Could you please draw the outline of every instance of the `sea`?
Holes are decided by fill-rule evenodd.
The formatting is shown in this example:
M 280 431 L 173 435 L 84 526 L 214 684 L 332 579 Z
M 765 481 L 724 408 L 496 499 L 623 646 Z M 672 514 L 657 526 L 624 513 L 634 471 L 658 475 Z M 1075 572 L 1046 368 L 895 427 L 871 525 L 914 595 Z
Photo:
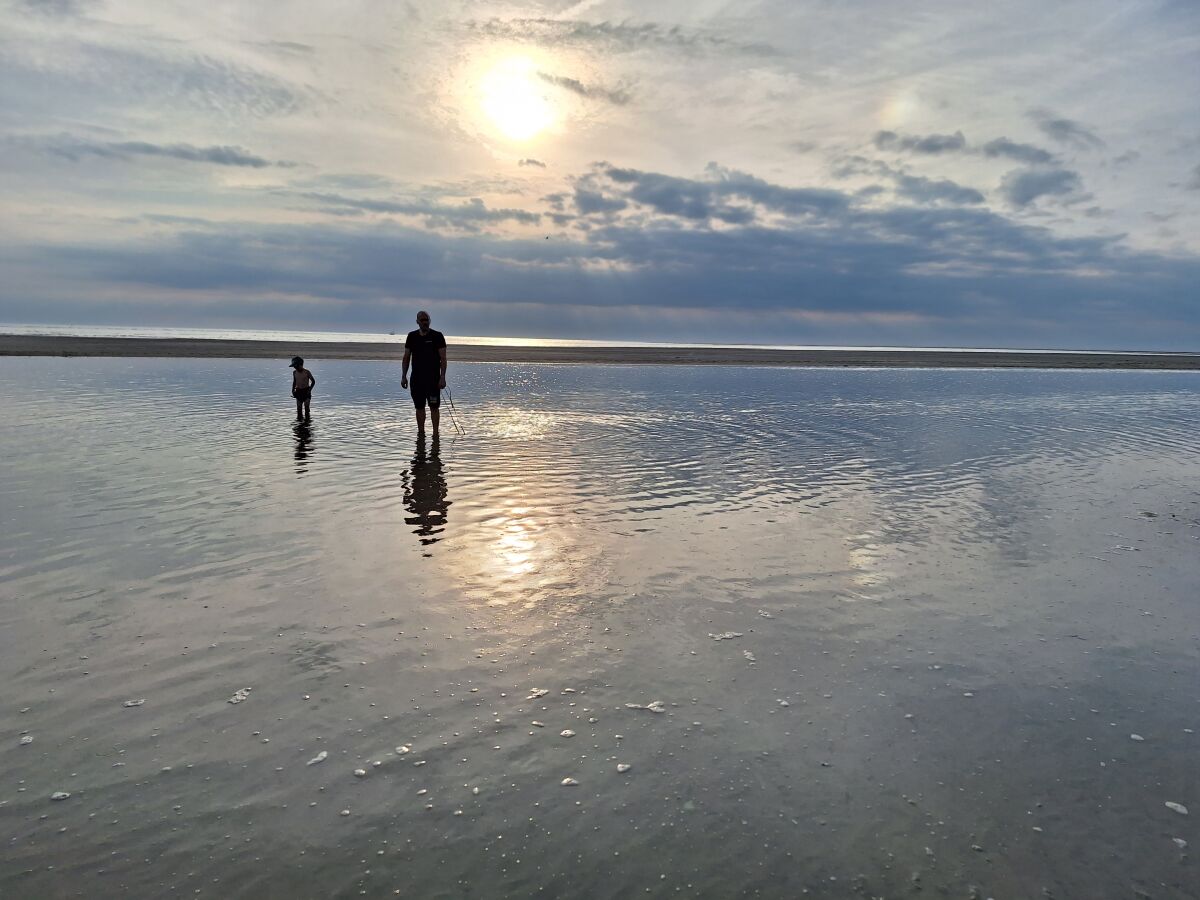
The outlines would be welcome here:
M 311 422 L 296 422 L 288 369 L 275 360 L 0 358 L 0 720 L 3 724 L 0 897 L 707 897 L 1194 898 L 1200 894 L 1200 381 L 1195 373 L 1139 371 L 758 369 L 708 366 L 452 364 L 437 437 L 420 437 L 394 361 L 315 361 Z

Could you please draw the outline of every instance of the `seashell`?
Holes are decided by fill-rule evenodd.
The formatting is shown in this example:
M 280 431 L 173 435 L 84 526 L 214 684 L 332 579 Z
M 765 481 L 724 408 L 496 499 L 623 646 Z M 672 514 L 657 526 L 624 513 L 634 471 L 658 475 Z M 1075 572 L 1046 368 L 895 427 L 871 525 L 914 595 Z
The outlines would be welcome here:
M 308 761 L 305 765 L 311 766 L 323 762 L 328 756 L 328 752 L 323 750 L 319 752 L 316 756 Z
M 21 737 L 19 743 L 21 746 L 27 745 L 32 743 L 34 739 L 32 735 L 26 735 Z
M 535 688 L 530 691 L 529 697 L 524 698 L 527 700 L 536 699 L 549 693 L 548 689 Z
M 123 707 L 128 708 L 139 707 L 145 704 L 145 699 L 130 700 L 123 701 Z
M 251 687 L 246 687 L 236 691 L 228 700 L 227 702 L 231 704 L 237 704 L 245 701 L 248 697 L 252 689 Z
M 737 632 L 731 631 L 717 634 L 712 633 L 708 633 L 708 635 L 713 641 L 727 640 L 742 637 L 744 634 Z
M 1166 801 L 1164 806 L 1182 815 L 1188 815 L 1188 810 L 1184 805 L 1171 801 Z
M 665 707 L 663 701 L 659 700 L 654 700 L 647 704 L 626 703 L 625 706 L 631 709 L 645 710 L 657 713 L 665 712 Z
M 353 771 L 354 776 L 360 778 L 367 776 L 367 770 L 360 768 L 358 768 Z
M 395 748 L 395 753 L 398 755 L 403 755 L 411 752 L 411 747 L 407 745 L 400 745 Z
M 569 738 L 575 736 L 575 732 L 569 729 L 565 729 L 560 732 L 560 736 Z
M 617 773 L 625 773 L 631 770 L 632 766 L 630 764 L 622 763 L 618 763 L 617 768 Z
M 575 779 L 570 777 L 566 777 L 561 781 L 561 785 L 566 786 L 576 786 L 580 783 Z
M 51 794 L 49 798 L 53 801 L 62 801 L 67 799 L 72 795 L 67 792 L 58 791 Z

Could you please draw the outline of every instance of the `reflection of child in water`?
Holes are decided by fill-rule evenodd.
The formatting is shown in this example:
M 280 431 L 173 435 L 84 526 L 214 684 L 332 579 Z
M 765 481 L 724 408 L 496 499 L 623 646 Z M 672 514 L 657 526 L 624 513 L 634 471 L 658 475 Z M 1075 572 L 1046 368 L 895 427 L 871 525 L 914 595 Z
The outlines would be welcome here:
M 312 373 L 304 367 L 304 360 L 297 356 L 292 359 L 290 365 L 294 370 L 293 376 L 292 395 L 296 399 L 297 419 L 308 421 L 310 417 L 310 404 L 312 389 L 316 385 L 316 380 Z

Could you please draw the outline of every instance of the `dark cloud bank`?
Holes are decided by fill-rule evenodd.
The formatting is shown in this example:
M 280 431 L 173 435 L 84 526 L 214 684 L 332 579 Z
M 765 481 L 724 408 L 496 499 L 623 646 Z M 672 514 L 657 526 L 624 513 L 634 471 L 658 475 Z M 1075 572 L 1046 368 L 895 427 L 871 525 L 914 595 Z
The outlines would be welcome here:
M 58 273 L 55 303 L 23 296 L 13 282 L 0 289 L 9 317 L 45 320 L 49 308 L 66 321 L 99 321 L 111 311 L 88 303 L 89 286 L 120 283 L 143 302 L 119 307 L 127 320 L 135 309 L 144 321 L 387 330 L 416 303 L 439 309 L 439 323 L 456 332 L 661 340 L 1160 349 L 1193 349 L 1200 334 L 1193 297 L 1200 261 L 1128 252 L 1116 238 L 1066 238 L 988 210 L 966 187 L 924 178 L 897 187 L 920 200 L 886 209 L 864 205 L 852 194 L 832 189 L 788 187 L 715 164 L 694 179 L 600 163 L 574 181 L 574 193 L 549 195 L 547 213 L 494 209 L 477 200 L 461 204 L 355 198 L 334 194 L 287 194 L 287 203 L 357 212 L 313 225 L 192 227 L 116 245 L 110 240 L 88 245 L 11 247 L 1 253 L 15 270 Z M 1068 176 L 1033 183 L 1017 178 L 1008 188 L 1014 201 L 1075 188 Z M 511 221 L 530 229 L 545 217 L 556 231 L 518 238 L 492 233 L 496 222 Z

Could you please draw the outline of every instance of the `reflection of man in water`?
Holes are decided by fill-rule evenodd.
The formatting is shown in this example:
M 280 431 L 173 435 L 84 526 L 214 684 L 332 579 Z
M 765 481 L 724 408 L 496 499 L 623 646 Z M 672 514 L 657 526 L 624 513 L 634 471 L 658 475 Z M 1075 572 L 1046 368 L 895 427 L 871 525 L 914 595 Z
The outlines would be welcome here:
M 402 482 L 404 486 L 404 505 L 412 515 L 404 520 L 407 524 L 415 526 L 414 533 L 418 535 L 422 545 L 431 545 L 442 539 L 438 536 L 445 530 L 450 502 L 447 498 L 448 491 L 439 454 L 439 441 L 435 435 L 428 455 L 424 435 L 418 437 L 416 451 L 409 469 L 402 473 Z

